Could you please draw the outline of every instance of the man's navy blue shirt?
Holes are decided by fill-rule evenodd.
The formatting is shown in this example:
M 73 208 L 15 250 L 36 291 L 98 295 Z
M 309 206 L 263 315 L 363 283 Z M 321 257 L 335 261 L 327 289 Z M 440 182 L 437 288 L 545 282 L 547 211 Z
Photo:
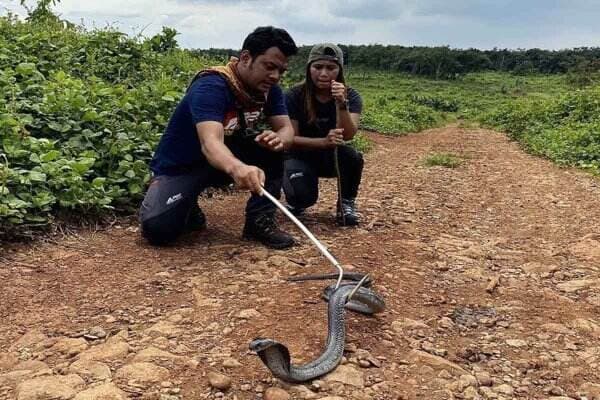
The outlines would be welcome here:
M 234 95 L 225 79 L 219 75 L 207 75 L 196 80 L 191 86 L 176 108 L 159 143 L 150 165 L 153 175 L 178 175 L 202 166 L 206 164 L 206 158 L 202 153 L 201 146 L 196 129 L 196 124 L 205 121 L 215 121 L 223 124 L 226 136 L 232 134 L 238 127 L 238 113 Z M 283 93 L 279 86 L 273 85 L 270 90 L 267 97 L 267 101 L 263 109 L 244 109 L 244 114 L 247 121 L 255 120 L 261 112 L 266 116 L 287 115 L 287 110 Z

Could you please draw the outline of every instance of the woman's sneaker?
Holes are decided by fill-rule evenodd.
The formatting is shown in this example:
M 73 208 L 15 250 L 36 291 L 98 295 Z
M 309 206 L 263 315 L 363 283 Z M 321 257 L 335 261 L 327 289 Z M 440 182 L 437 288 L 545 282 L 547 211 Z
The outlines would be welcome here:
M 253 218 L 246 217 L 246 221 L 243 231 L 243 237 L 246 239 L 258 241 L 269 247 L 277 249 L 283 249 L 288 248 L 294 245 L 295 241 L 293 237 L 287 233 L 279 229 L 276 222 L 274 214 L 268 213 L 270 214 L 262 214 Z
M 341 207 L 338 202 L 337 209 L 336 218 L 339 225 L 346 226 L 355 226 L 359 224 L 359 216 L 357 212 L 355 203 L 355 199 L 341 199 Z

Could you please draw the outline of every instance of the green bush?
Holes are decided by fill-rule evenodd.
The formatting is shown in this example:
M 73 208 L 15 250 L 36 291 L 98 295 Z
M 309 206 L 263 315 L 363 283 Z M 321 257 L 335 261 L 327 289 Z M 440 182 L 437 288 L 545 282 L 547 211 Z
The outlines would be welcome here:
M 42 21 L 21 21 L 10 15 L 0 20 L 0 231 L 7 231 L 17 226 L 48 223 L 61 209 L 82 213 L 98 213 L 105 209 L 131 210 L 137 206 L 149 174 L 147 164 L 176 102 L 180 99 L 190 76 L 209 62 L 177 48 L 172 43 L 173 31 L 166 30 L 150 39 L 131 38 L 112 30 L 89 31 L 51 19 Z

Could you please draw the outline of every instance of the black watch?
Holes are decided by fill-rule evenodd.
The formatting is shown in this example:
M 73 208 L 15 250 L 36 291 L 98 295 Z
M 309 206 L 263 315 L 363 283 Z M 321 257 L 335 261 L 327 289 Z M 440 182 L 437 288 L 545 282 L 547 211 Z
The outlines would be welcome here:
M 347 98 L 344 102 L 340 103 L 337 104 L 339 110 L 348 110 L 349 108 L 349 102 Z

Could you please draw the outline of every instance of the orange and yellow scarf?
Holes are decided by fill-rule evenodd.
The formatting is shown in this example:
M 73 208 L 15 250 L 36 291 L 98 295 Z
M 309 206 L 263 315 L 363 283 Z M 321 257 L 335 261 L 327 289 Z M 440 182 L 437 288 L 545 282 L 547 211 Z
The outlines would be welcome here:
M 198 79 L 204 76 L 217 74 L 221 76 L 226 80 L 236 99 L 240 106 L 244 109 L 261 109 L 264 105 L 266 101 L 266 94 L 253 94 L 248 91 L 244 85 L 238 73 L 236 68 L 238 61 L 230 61 L 226 66 L 215 66 L 198 72 L 191 81 L 190 85 Z

